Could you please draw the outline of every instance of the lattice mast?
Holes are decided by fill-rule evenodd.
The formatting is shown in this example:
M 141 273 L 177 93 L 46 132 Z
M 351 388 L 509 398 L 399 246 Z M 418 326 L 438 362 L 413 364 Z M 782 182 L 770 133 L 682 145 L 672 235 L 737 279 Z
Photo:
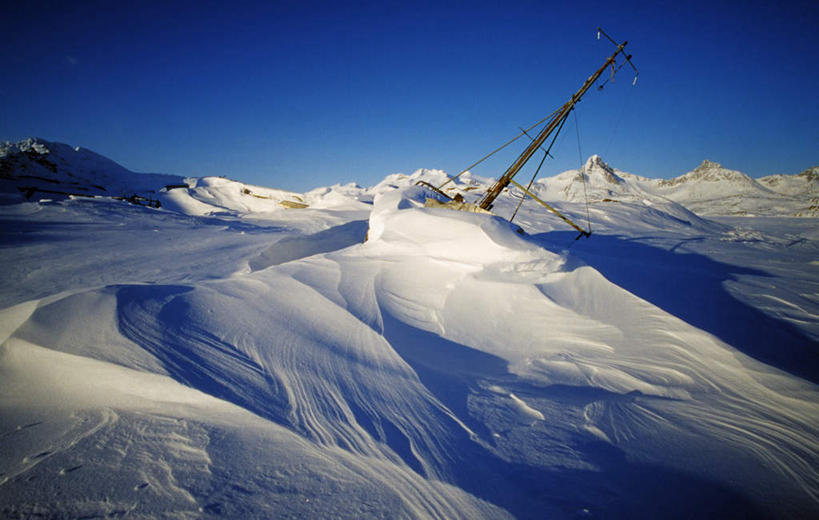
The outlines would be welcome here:
M 631 56 L 624 53 L 624 49 L 628 42 L 617 45 L 616 51 L 609 56 L 601 67 L 591 76 L 585 82 L 555 114 L 545 127 L 541 130 L 517 159 L 486 193 L 479 203 L 479 207 L 485 210 L 491 209 L 494 201 L 503 190 L 509 185 L 513 178 L 555 130 L 562 128 L 562 124 L 583 96 L 608 67 L 612 67 L 612 75 L 615 71 L 614 64 L 617 57 L 621 52 L 629 64 Z M 598 28 L 598 33 L 605 34 Z M 610 40 L 612 39 L 605 35 Z

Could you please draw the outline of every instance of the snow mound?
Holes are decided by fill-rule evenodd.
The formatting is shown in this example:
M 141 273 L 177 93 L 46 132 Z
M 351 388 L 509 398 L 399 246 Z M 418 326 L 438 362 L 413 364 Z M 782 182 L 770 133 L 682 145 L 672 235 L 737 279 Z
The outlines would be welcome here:
M 350 183 L 343 185 L 338 184 L 327 187 L 316 188 L 305 193 L 303 198 L 311 207 L 319 209 L 337 209 L 368 210 L 373 201 L 373 196 L 372 191 L 362 187 L 355 183 Z
M 421 186 L 412 187 L 385 192 L 376 196 L 369 221 L 368 244 L 371 249 L 378 247 L 388 251 L 419 255 L 467 264 L 481 265 L 502 261 L 532 261 L 546 254 L 522 239 L 514 231 L 515 227 L 499 217 L 440 208 L 424 208 L 426 198 L 436 195 Z
M 181 190 L 182 195 L 192 200 L 192 204 L 183 206 L 187 209 L 199 208 L 195 211 L 202 211 L 209 206 L 211 212 L 232 212 L 240 214 L 255 213 L 267 213 L 284 209 L 282 202 L 287 201 L 304 204 L 304 200 L 300 194 L 279 190 L 246 184 L 222 177 L 204 177 L 192 179 L 190 188 Z M 180 200 L 180 190 L 171 190 L 169 193 Z

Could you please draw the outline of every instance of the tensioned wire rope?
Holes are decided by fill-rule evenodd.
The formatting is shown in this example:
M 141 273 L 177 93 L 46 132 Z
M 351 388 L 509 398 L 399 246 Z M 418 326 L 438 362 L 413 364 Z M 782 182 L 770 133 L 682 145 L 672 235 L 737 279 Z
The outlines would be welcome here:
M 574 115 L 577 139 L 578 155 L 579 158 L 580 172 L 583 183 L 585 203 L 586 207 L 588 233 L 591 234 L 591 228 L 588 193 L 587 192 L 585 166 L 583 163 L 583 159 L 581 149 L 580 135 L 579 128 L 579 124 L 576 111 L 573 111 Z
M 563 127 L 568 117 L 567 113 L 563 118 L 555 132 L 555 133 L 548 147 L 544 152 L 544 156 L 541 160 L 538 166 L 528 184 L 526 190 L 531 190 L 532 185 L 546 159 L 550 154 L 551 150 Z M 520 199 L 509 221 L 512 222 L 526 197 L 525 191 L 523 195 Z M 574 107 L 570 110 L 574 111 Z
M 525 135 L 529 136 L 527 132 L 539 126 L 548 120 L 553 120 L 565 109 L 565 105 L 560 107 L 536 123 L 523 130 L 519 134 L 460 172 L 456 175 L 451 177 L 437 188 L 439 190 L 462 175 Z M 574 113 L 580 169 L 583 183 L 587 218 L 588 233 L 591 234 L 591 226 L 589 204 L 586 177 L 582 157 L 579 127 L 575 106 L 569 110 Z M 526 189 L 529 190 L 547 157 L 568 116 L 565 114 L 551 142 Z M 606 79 L 597 89 L 601 90 L 609 82 L 627 62 L 636 70 L 630 60 L 631 56 L 626 56 L 625 61 L 616 67 L 613 62 L 611 77 Z M 524 192 L 510 220 L 514 219 L 526 196 Z M 612 43 L 616 43 L 598 28 L 598 41 L 600 37 L 600 33 L 604 34 Z M 625 102 L 624 106 L 619 119 L 621 119 L 625 108 Z M 636 84 L 637 78 L 636 74 L 632 84 Z
M 505 143 L 466 168 L 455 176 L 450 177 L 441 185 L 437 188 L 440 190 L 445 186 L 484 161 L 514 142 L 523 136 L 527 134 L 527 132 L 541 125 L 545 122 L 554 118 L 565 108 L 561 106 L 553 112 L 531 126 L 521 132 L 516 136 Z

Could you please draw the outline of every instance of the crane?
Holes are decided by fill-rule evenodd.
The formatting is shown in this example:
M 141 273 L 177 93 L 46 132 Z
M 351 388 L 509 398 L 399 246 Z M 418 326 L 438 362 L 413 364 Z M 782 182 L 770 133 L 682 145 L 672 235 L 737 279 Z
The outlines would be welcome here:
M 526 188 L 513 179 L 551 135 L 552 139 L 547 149 L 543 150 L 548 157 L 557 137 L 575 106 L 606 70 L 611 69 L 612 77 L 627 63 L 634 69 L 635 73 L 633 84 L 635 84 L 639 73 L 631 60 L 632 56 L 624 51 L 628 41 L 618 44 L 598 27 L 598 40 L 602 34 L 616 46 L 615 50 L 604 62 L 565 103 L 546 118 L 529 129 L 546 122 L 542 130 L 534 137 L 526 148 L 504 173 L 487 191 L 476 205 L 465 203 L 459 195 L 453 201 L 458 209 L 467 209 L 473 211 L 490 211 L 496 199 L 509 184 L 513 184 L 524 192 L 524 197 L 528 195 L 552 211 L 579 231 L 582 236 L 589 236 L 590 232 L 583 230 L 554 208 L 538 198 Z M 418 182 L 451 199 L 443 191 L 443 187 L 456 178 L 523 135 L 529 135 L 526 129 L 519 135 L 438 187 L 432 186 L 425 182 Z M 617 59 L 621 54 L 624 59 L 616 68 Z M 608 82 L 610 77 L 599 86 L 600 90 Z M 468 208 L 464 206 L 477 206 Z

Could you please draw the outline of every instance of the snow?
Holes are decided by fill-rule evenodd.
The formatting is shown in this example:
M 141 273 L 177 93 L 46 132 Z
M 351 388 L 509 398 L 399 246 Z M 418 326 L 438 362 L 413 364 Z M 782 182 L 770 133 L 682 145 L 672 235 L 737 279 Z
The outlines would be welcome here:
M 25 198 L 17 189 L 21 166 L 4 179 L 0 285 L 0 513 L 6 517 L 44 516 L 429 518 L 720 517 L 813 517 L 819 510 L 819 269 L 819 228 L 814 217 L 706 217 L 658 192 L 653 181 L 616 170 L 594 155 L 583 167 L 590 203 L 587 211 L 580 172 L 568 172 L 536 183 L 535 192 L 585 227 L 590 220 L 592 237 L 575 241 L 577 232 L 532 200 L 525 203 L 515 220 L 527 233 L 506 221 L 518 201 L 504 192 L 491 215 L 423 207 L 429 192 L 413 184 L 421 179 L 440 184 L 447 177 L 439 169 L 389 175 L 377 186 L 336 185 L 299 194 L 213 177 L 168 181 L 129 172 L 114 182 L 130 190 L 130 176 L 163 204 L 157 209 L 102 197 Z M 710 164 L 708 180 L 689 177 L 674 186 L 699 185 L 687 194 L 745 181 Z M 475 201 L 490 180 L 467 173 L 448 187 Z M 51 179 L 66 186 L 83 164 L 69 147 Z M 63 149 L 35 140 L 15 146 L 47 157 Z M 306 209 L 285 208 L 280 201 L 304 202 Z
M 815 166 L 795 175 L 777 174 L 763 177 L 758 179 L 760 183 L 773 191 L 787 195 L 797 196 L 806 194 L 816 198 L 817 192 L 817 180 L 819 180 L 819 166 Z
M 184 181 L 180 176 L 160 174 L 137 174 L 128 170 L 111 160 L 84 148 L 78 147 L 73 148 L 63 143 L 56 143 L 37 138 L 30 138 L 17 143 L 7 142 L 0 144 L 0 181 L 4 192 L 8 192 L 10 183 L 47 190 L 75 193 L 84 195 L 127 196 L 133 194 L 148 196 L 152 195 L 161 187 L 168 184 L 178 184 Z
M 582 171 L 572 170 L 550 177 L 537 180 L 532 188 L 538 196 L 547 201 L 593 202 L 608 201 L 624 201 L 675 202 L 701 216 L 782 216 L 819 217 L 819 199 L 816 194 L 819 189 L 819 177 L 812 168 L 796 175 L 772 175 L 755 180 L 738 171 L 726 169 L 717 163 L 706 160 L 693 171 L 671 179 L 650 179 L 612 168 L 595 154 L 587 160 Z
M 694 170 L 682 176 L 666 181 L 655 181 L 654 185 L 658 193 L 683 204 L 693 211 L 704 216 L 732 216 L 736 215 L 751 216 L 819 216 L 819 209 L 814 191 L 819 179 L 808 177 L 805 173 L 794 176 L 783 176 L 779 178 L 763 177 L 757 181 L 740 172 L 723 168 L 720 164 L 707 160 Z M 794 188 L 795 183 L 801 185 L 802 189 Z

